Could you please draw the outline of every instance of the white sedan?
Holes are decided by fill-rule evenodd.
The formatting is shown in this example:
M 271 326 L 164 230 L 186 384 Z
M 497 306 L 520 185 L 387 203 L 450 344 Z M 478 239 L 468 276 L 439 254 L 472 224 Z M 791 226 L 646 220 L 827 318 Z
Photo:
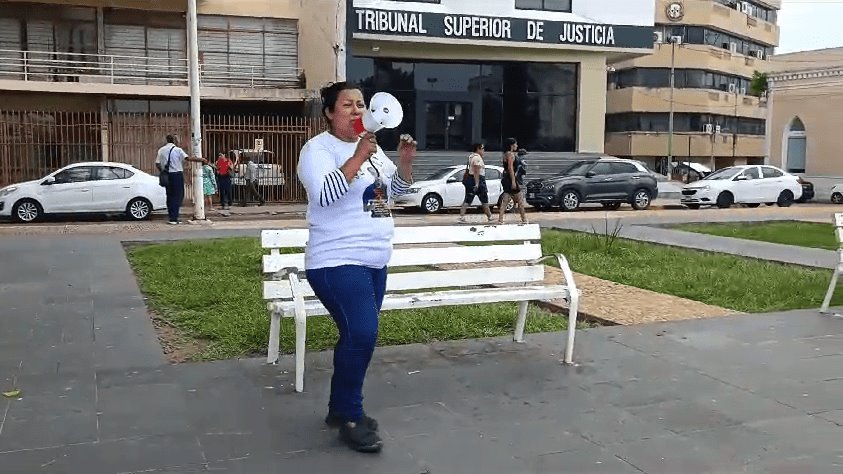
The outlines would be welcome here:
M 403 207 L 417 207 L 428 213 L 436 213 L 445 208 L 453 208 L 462 206 L 465 195 L 465 188 L 462 182 L 462 178 L 465 171 L 466 165 L 454 165 L 440 170 L 424 180 L 413 183 L 408 193 L 395 198 L 395 205 Z M 503 168 L 498 166 L 486 165 L 485 174 L 490 206 L 499 206 L 502 192 L 501 179 Z M 480 205 L 479 197 L 475 197 L 472 205 L 476 206 Z M 514 205 L 511 199 L 506 211 L 511 211 Z
M 159 185 L 158 178 L 126 164 L 105 162 L 86 162 L 73 164 L 58 170 L 40 179 L 12 185 L 0 189 L 0 217 L 11 217 L 17 221 L 26 223 L 35 221 L 45 214 L 88 213 L 125 213 L 131 220 L 146 220 L 154 210 L 166 209 L 166 191 Z
M 743 204 L 749 207 L 757 207 L 763 203 L 770 205 L 776 204 L 782 207 L 789 206 L 802 195 L 802 186 L 797 176 L 789 174 L 776 167 L 765 165 L 744 165 L 721 169 L 696 182 L 684 186 L 681 192 L 681 203 L 692 209 L 696 209 L 704 205 L 715 205 L 720 208 L 728 208 L 735 204 Z

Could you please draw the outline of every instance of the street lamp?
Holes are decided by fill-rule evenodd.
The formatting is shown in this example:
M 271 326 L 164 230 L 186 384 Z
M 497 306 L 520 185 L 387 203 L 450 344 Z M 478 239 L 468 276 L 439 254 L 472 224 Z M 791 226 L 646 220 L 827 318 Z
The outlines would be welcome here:
M 668 126 L 669 130 L 668 135 L 668 161 L 667 165 L 668 175 L 668 179 L 672 178 L 673 146 L 674 122 L 674 102 L 675 80 L 675 60 L 676 46 L 682 44 L 682 36 L 669 36 L 669 43 L 671 47 L 670 88 L 669 109 L 669 121 Z
M 187 25 L 189 69 L 188 71 L 190 95 L 191 139 L 191 156 L 202 159 L 201 115 L 200 104 L 200 79 L 198 45 L 197 12 L 197 0 L 188 0 Z M 193 170 L 193 189 L 194 219 L 198 221 L 205 220 L 202 171 L 202 165 L 194 165 Z

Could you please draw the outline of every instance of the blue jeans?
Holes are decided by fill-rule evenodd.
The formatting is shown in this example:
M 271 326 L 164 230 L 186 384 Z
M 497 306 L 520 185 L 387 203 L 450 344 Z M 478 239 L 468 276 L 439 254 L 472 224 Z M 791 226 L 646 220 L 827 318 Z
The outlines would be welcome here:
M 335 347 L 334 358 L 334 372 L 332 378 L 329 411 L 347 421 L 357 422 L 364 416 L 362 391 L 366 372 L 376 345 L 378 333 L 378 319 L 386 288 L 387 268 L 376 269 L 353 265 L 335 267 L 307 270 L 307 279 L 315 294 L 330 313 L 338 328 L 339 339 Z
M 178 222 L 180 208 L 184 198 L 184 179 L 183 172 L 169 172 L 169 180 L 168 185 L 166 188 L 167 206 L 169 221 L 174 222 Z
M 227 175 L 217 175 L 220 194 L 220 202 L 221 206 L 232 206 L 232 183 L 231 176 Z

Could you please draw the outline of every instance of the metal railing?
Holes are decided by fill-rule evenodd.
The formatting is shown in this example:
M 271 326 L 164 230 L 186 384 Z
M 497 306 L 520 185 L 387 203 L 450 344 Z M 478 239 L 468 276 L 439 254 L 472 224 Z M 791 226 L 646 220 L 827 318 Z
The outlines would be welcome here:
M 0 49 L 0 79 L 47 82 L 67 82 L 143 85 L 188 86 L 188 60 L 183 58 L 112 55 L 36 51 L 6 50 Z M 284 88 L 301 87 L 301 68 L 271 66 L 200 63 L 200 83 L 207 87 Z

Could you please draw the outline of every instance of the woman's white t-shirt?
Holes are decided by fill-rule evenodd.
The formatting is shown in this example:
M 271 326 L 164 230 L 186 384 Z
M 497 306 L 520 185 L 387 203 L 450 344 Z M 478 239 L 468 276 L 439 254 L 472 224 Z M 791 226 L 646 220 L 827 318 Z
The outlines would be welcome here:
M 308 198 L 307 220 L 309 225 L 309 238 L 306 248 L 305 268 L 310 269 L 352 265 L 380 268 L 385 267 L 391 257 L 394 222 L 382 206 L 372 206 L 373 202 L 379 194 L 384 196 L 384 201 L 407 191 L 409 184 L 398 176 L 397 168 L 379 146 L 376 154 L 363 164 L 354 179 L 349 184 L 339 168 L 354 155 L 357 143 L 344 142 L 326 131 L 309 140 L 301 150 L 298 168 L 298 175 L 306 190 Z

